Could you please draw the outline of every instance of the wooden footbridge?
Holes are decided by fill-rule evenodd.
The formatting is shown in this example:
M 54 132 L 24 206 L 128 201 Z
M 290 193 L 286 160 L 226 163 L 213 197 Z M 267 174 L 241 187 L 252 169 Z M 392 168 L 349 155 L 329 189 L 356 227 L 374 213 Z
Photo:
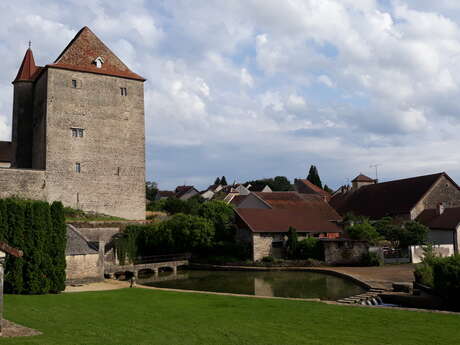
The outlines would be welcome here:
M 191 254 L 185 253 L 183 254 L 176 254 L 160 255 L 136 258 L 133 263 L 123 265 L 106 263 L 105 266 L 104 273 L 109 276 L 113 276 L 120 273 L 130 272 L 137 278 L 140 271 L 146 272 L 153 272 L 155 276 L 157 276 L 161 268 L 170 268 L 176 276 L 177 272 L 177 268 L 180 266 L 188 265 Z

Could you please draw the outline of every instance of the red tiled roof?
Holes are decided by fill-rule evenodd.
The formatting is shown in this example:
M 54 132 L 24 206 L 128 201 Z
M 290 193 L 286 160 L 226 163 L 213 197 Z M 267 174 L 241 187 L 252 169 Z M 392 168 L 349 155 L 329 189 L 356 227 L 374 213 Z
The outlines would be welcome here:
M 133 72 L 102 42 L 88 27 L 83 27 L 77 34 L 58 57 L 54 63 L 44 66 L 50 68 L 58 68 L 82 72 L 87 72 L 99 74 L 108 75 L 144 81 L 145 79 Z M 94 62 L 97 57 L 102 57 L 104 61 L 101 68 L 97 68 Z
M 438 179 L 442 176 L 446 176 L 458 188 L 454 181 L 445 173 L 439 173 L 428 175 L 380 183 L 364 186 L 356 190 L 351 190 L 345 193 L 340 193 L 332 197 L 330 203 L 342 216 L 348 212 L 352 212 L 356 215 L 360 215 L 369 217 L 373 219 L 378 219 L 387 216 L 391 216 L 409 213 L 416 204 L 429 190 Z
M 328 232 L 339 233 L 343 231 L 338 225 L 333 222 L 341 219 L 322 199 L 319 203 L 307 203 L 301 206 L 293 206 L 289 208 L 279 209 L 263 209 L 241 208 L 234 209 L 236 213 L 239 217 L 248 227 L 252 232 L 287 232 L 290 227 L 294 227 L 297 232 Z
M 0 162 L 11 162 L 13 157 L 11 156 L 13 155 L 12 148 L 12 142 L 0 141 Z
M 247 208 L 239 208 L 235 209 L 236 213 L 245 224 L 254 232 L 287 232 L 290 226 L 294 227 L 299 232 L 332 232 L 336 233 L 341 232 L 341 228 L 333 221 L 340 221 L 341 218 L 334 209 L 327 204 L 320 196 L 314 195 L 300 194 L 296 192 L 276 192 L 266 193 L 258 192 L 254 194 L 272 207 L 271 209 Z
M 445 208 L 443 213 L 439 216 L 436 209 L 426 209 L 418 216 L 416 220 L 425 225 L 431 229 L 448 230 L 455 230 L 460 223 L 460 207 L 455 208 Z
M 25 81 L 33 81 L 39 70 L 35 63 L 32 50 L 29 48 L 26 52 L 20 67 L 17 75 L 14 81 L 12 82 Z
M 16 257 L 20 257 L 23 256 L 23 252 L 20 250 L 12 247 L 7 244 L 8 243 L 2 242 L 0 240 L 0 251 L 2 251 L 8 254 Z
M 178 186 L 177 188 L 176 186 L 175 193 L 176 197 L 179 198 L 194 188 L 193 186 Z
M 307 179 L 295 179 L 295 184 L 298 189 L 298 192 L 301 193 L 311 194 L 314 193 L 318 194 L 322 196 L 327 200 L 329 200 L 331 196 L 330 193 L 327 192 L 321 188 L 312 183 Z
M 175 192 L 171 191 L 158 191 L 158 195 L 161 197 L 173 197 L 175 196 Z
M 361 172 L 356 178 L 351 181 L 354 182 L 375 182 L 375 180 L 367 176 L 362 174 Z

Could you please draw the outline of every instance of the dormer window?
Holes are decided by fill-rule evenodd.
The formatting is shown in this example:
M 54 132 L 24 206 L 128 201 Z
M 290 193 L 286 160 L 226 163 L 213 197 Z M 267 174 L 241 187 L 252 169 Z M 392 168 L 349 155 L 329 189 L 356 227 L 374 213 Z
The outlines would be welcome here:
M 103 58 L 99 56 L 100 57 L 98 57 L 94 60 L 94 64 L 95 64 L 97 68 L 101 68 L 104 63 L 104 59 Z

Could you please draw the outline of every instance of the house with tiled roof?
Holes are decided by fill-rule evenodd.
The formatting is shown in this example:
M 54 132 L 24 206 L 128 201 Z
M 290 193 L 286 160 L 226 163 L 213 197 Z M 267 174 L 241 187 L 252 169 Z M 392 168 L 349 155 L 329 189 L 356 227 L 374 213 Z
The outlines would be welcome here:
M 325 201 L 329 201 L 331 197 L 330 193 L 327 192 L 314 184 L 307 179 L 295 179 L 294 182 L 294 188 L 298 193 L 307 194 L 313 194 L 320 195 Z
M 177 199 L 186 200 L 187 200 L 195 196 L 200 194 L 198 190 L 193 186 L 187 186 L 183 185 L 185 186 L 177 186 L 174 192 Z
M 11 142 L 0 142 L 0 197 L 18 196 L 23 198 L 44 200 L 50 202 L 57 200 L 70 207 L 130 219 L 145 219 L 145 136 L 144 113 L 144 78 L 130 70 L 88 27 L 83 27 L 53 62 L 40 66 L 36 65 L 32 49 L 27 49 L 14 81 L 12 136 Z
M 268 193 L 256 192 L 246 196 L 235 205 L 237 232 L 237 239 L 242 242 L 249 243 L 252 248 L 252 257 L 254 261 L 260 260 L 266 256 L 282 257 L 289 228 L 292 227 L 296 229 L 300 240 L 307 237 L 328 238 L 339 238 L 343 230 L 338 224 L 341 220 L 341 216 L 318 195 L 301 194 L 296 192 L 272 192 Z

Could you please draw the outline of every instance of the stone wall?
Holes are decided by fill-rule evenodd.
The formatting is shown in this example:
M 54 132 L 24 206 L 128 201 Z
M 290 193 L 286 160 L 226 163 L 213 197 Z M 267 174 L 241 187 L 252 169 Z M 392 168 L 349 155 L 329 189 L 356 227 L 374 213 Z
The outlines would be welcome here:
M 16 196 L 29 199 L 46 200 L 47 198 L 45 175 L 45 171 L 39 170 L 13 169 L 9 168 L 0 168 L 0 198 Z
M 446 244 L 442 245 L 437 245 L 433 246 L 433 249 L 437 256 L 442 257 L 446 257 L 454 255 L 454 245 L 452 244 Z M 418 263 L 422 262 L 424 255 L 423 246 L 410 246 L 410 252 L 411 262 L 414 263 Z
M 272 243 L 273 239 L 272 236 L 259 233 L 254 233 L 253 236 L 253 261 L 258 261 L 262 259 L 264 257 L 273 255 L 272 254 Z
M 439 203 L 444 203 L 446 208 L 456 207 L 460 207 L 460 192 L 457 188 L 449 179 L 444 176 L 442 176 L 435 184 L 423 199 L 415 206 L 411 212 L 411 218 L 414 219 L 422 212 L 426 209 L 432 209 L 436 208 Z
M 109 76 L 55 69 L 48 69 L 47 110 L 47 121 L 46 134 L 47 138 L 46 161 L 48 196 L 49 200 L 60 200 L 67 206 L 132 219 L 145 219 L 145 149 L 143 83 L 139 81 Z M 84 137 L 73 137 L 71 128 L 84 128 Z M 121 96 L 120 87 L 127 88 L 127 96 Z M 78 81 L 78 88 L 71 88 L 74 79 Z M 76 172 L 76 163 L 80 163 L 81 173 Z
M 369 253 L 369 246 L 367 242 L 359 241 L 347 241 L 343 240 L 331 241 L 327 240 L 323 241 L 324 247 L 324 252 L 325 260 L 326 264 L 331 265 L 340 265 L 359 264 L 363 255 Z
M 89 254 L 85 255 L 70 255 L 66 256 L 66 279 L 68 283 L 74 282 L 93 281 L 103 280 L 104 276 L 104 266 L 101 262 L 99 254 Z

